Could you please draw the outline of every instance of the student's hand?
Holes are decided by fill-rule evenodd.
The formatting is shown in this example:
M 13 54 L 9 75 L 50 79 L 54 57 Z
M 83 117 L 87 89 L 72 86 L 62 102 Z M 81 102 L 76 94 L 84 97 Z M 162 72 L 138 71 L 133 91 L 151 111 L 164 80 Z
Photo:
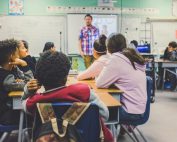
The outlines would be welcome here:
M 38 79 L 32 79 L 28 82 L 27 83 L 27 87 L 28 91 L 36 91 L 42 87 L 40 86 L 38 81 L 36 80 Z
M 17 79 L 16 80 L 15 79 L 16 83 L 20 83 L 25 81 L 21 79 Z
M 14 65 L 18 65 L 23 67 L 28 65 L 27 64 L 25 61 L 18 58 L 16 58 L 14 62 L 9 62 L 9 64 Z

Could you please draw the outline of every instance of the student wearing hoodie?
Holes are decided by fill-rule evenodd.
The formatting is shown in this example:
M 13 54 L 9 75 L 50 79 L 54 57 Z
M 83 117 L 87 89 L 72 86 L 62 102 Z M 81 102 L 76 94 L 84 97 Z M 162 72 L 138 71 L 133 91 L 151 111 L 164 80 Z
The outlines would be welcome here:
M 125 37 L 121 34 L 112 34 L 108 39 L 107 45 L 108 51 L 111 55 L 110 59 L 107 64 L 103 69 L 96 81 L 96 86 L 99 88 L 107 88 L 113 84 L 124 92 L 121 96 L 121 99 L 122 107 L 120 107 L 120 123 L 128 122 L 131 121 L 135 121 L 139 119 L 141 119 L 142 115 L 145 111 L 146 104 L 147 100 L 146 81 L 145 66 L 145 62 L 143 58 L 135 50 L 131 48 L 127 48 L 126 41 Z

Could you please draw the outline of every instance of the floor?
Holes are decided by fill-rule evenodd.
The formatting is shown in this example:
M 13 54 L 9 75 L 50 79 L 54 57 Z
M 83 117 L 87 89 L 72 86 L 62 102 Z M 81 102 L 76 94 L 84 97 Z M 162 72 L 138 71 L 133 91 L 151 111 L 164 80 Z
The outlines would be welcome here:
M 163 91 L 156 91 L 156 96 L 155 101 L 152 105 L 151 103 L 151 112 L 150 117 L 147 123 L 139 127 L 149 142 L 177 142 L 177 92 Z M 126 134 L 125 136 L 121 136 L 118 140 L 118 142 L 132 142 Z

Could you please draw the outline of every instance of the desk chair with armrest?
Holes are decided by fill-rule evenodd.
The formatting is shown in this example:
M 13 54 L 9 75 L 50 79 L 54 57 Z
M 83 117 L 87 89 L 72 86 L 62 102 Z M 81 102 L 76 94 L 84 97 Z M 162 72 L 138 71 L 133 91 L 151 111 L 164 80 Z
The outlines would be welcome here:
M 138 125 L 142 125 L 146 123 L 148 121 L 150 113 L 150 107 L 151 99 L 151 95 L 153 91 L 153 87 L 152 85 L 153 83 L 151 77 L 148 77 L 147 75 L 147 102 L 145 111 L 143 117 L 139 120 L 131 122 L 125 122 L 124 124 L 120 124 L 121 126 L 130 137 L 134 142 L 143 142 L 139 140 L 135 132 L 136 129 L 137 131 L 140 135 L 144 141 L 145 142 L 147 142 L 146 138 L 144 136 L 141 131 L 137 128 Z M 124 126 L 127 125 L 128 125 L 128 128 Z M 131 134 L 132 132 L 133 136 Z

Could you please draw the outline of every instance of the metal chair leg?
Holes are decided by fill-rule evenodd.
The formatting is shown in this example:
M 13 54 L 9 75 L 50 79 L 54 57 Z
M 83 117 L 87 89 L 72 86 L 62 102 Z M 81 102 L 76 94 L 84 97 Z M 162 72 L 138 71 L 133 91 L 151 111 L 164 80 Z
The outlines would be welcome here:
M 0 139 L 0 142 L 4 142 L 4 141 L 7 137 L 9 134 L 8 132 L 4 132 Z
M 140 130 L 136 127 L 136 129 L 141 136 L 143 138 L 144 142 L 147 142 L 146 138 L 144 136 Z
M 133 142 L 137 142 L 136 141 L 134 138 L 129 132 L 125 126 L 121 125 L 121 126 L 125 131 L 131 139 Z
M 135 133 L 133 128 L 132 127 L 131 125 L 130 127 L 129 127 L 133 135 L 137 142 L 140 142 L 136 134 Z

